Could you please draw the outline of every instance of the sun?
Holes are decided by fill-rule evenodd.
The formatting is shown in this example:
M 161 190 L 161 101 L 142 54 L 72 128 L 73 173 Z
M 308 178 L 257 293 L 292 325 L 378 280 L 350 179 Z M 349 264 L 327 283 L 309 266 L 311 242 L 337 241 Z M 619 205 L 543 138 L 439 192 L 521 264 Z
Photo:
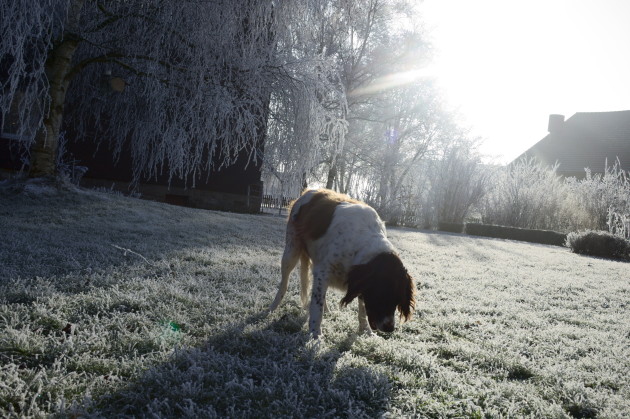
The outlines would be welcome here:
M 509 162 L 545 136 L 549 114 L 563 114 L 569 118 L 573 113 L 630 109 L 630 80 L 621 74 L 630 72 L 630 56 L 625 53 L 627 47 L 621 40 L 630 38 L 630 30 L 623 17 L 630 15 L 630 2 L 607 0 L 596 2 L 573 0 L 510 2 L 498 0 L 481 0 L 473 2 L 465 0 L 424 0 L 419 10 L 434 46 L 435 53 L 434 66 L 437 84 L 444 94 L 446 101 L 461 114 L 461 122 L 471 128 L 471 133 L 485 138 L 484 153 L 497 156 L 502 163 Z

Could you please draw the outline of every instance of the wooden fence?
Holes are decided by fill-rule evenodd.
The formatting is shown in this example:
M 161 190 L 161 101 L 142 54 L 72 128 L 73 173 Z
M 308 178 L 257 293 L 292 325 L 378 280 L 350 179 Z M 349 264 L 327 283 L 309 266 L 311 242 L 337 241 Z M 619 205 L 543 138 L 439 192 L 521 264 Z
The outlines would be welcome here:
M 284 212 L 288 211 L 289 205 L 296 198 L 286 197 L 281 197 L 270 195 L 263 195 L 262 199 L 261 208 L 261 212 L 276 213 L 281 214 Z

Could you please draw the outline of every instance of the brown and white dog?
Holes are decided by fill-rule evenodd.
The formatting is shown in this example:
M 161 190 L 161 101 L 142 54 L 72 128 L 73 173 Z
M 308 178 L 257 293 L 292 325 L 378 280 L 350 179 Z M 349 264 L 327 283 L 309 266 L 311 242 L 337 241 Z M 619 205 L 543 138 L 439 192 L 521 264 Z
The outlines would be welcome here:
M 327 288 L 331 286 L 347 293 L 340 302 L 343 307 L 358 297 L 359 331 L 370 333 L 372 329 L 391 333 L 395 327 L 395 312 L 397 307 L 402 319 L 410 320 L 415 303 L 415 284 L 403 265 L 393 246 L 386 237 L 385 226 L 374 209 L 361 202 L 330 190 L 307 190 L 292 205 L 286 229 L 286 244 L 281 264 L 281 284 L 269 311 L 275 310 L 286 293 L 290 274 L 300 259 L 301 296 L 302 302 L 306 307 L 310 282 L 308 272 L 311 261 L 313 277 L 309 315 L 309 330 L 313 338 L 318 338 L 321 333 L 321 324 Z

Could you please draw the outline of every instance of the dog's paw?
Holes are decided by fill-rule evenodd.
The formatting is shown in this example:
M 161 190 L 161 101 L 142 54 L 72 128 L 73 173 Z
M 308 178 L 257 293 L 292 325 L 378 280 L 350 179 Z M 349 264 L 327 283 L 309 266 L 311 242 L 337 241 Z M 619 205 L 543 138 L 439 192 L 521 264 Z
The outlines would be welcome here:
M 325 341 L 324 337 L 320 334 L 316 336 L 312 335 L 314 334 L 309 334 L 309 338 L 304 347 L 314 355 L 321 352 L 323 349 Z
M 309 333 L 310 340 L 315 341 L 322 339 L 322 335 L 320 331 L 315 331 L 311 330 Z
M 322 332 L 321 327 L 311 326 L 310 325 L 308 329 L 309 329 L 309 336 L 310 340 L 314 341 L 323 340 L 324 337 Z
M 270 313 L 276 310 L 280 304 L 280 301 L 275 301 L 275 299 L 269 307 L 267 311 Z
M 369 326 L 363 327 L 360 326 L 358 330 L 358 334 L 360 335 L 364 335 L 369 336 L 373 335 L 374 333 L 372 330 Z

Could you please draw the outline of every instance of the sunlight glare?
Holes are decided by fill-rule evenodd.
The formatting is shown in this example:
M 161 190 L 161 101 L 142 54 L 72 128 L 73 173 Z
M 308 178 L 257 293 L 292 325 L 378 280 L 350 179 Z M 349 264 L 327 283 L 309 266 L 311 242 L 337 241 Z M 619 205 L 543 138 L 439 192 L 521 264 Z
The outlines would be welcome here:
M 356 97 L 366 95 L 374 94 L 413 83 L 421 78 L 435 76 L 435 71 L 431 68 L 426 68 L 422 69 L 418 69 L 389 74 L 375 79 L 372 83 L 367 86 L 355 89 L 348 93 L 348 97 Z
M 445 94 L 446 102 L 460 112 L 463 125 L 471 128 L 471 132 L 486 139 L 482 152 L 496 156 L 505 164 L 546 136 L 548 114 L 564 114 L 567 119 L 577 112 L 612 111 L 630 109 L 630 85 L 627 75 L 630 70 L 630 60 L 625 43 L 630 35 L 626 19 L 630 12 L 630 2 L 619 0 L 603 0 L 599 2 L 584 0 L 533 0 L 524 3 L 506 2 L 502 0 L 481 0 L 473 2 L 466 0 L 427 0 L 422 3 L 422 18 L 427 24 L 436 54 L 433 65 L 437 68 L 436 83 Z

